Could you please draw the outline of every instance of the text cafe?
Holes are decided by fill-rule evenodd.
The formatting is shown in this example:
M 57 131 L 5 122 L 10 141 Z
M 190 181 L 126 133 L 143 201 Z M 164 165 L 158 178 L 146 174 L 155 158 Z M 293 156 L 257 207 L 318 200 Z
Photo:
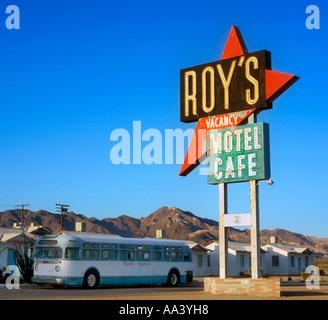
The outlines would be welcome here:
M 208 131 L 207 138 L 208 183 L 213 184 L 254 180 L 266 180 L 270 178 L 270 163 L 269 140 L 269 125 L 266 123 L 256 123 Z

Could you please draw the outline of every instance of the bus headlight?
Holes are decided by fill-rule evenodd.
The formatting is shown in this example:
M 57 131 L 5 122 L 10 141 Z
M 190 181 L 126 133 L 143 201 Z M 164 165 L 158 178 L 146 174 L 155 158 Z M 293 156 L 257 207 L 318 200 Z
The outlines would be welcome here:
M 55 270 L 57 272 L 61 271 L 60 270 L 60 266 L 58 265 L 56 265 Z
M 38 271 L 38 264 L 35 264 L 35 271 Z

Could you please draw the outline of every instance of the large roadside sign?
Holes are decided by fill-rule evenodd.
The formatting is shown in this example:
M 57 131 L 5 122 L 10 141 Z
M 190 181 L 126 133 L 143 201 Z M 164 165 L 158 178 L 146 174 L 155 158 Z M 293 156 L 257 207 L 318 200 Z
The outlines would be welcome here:
M 258 279 L 260 275 L 259 197 L 258 188 L 258 180 L 267 180 L 271 179 L 269 136 L 269 125 L 265 123 L 257 123 L 256 115 L 263 109 L 272 108 L 272 102 L 288 88 L 299 79 L 296 76 L 271 70 L 271 54 L 265 50 L 252 53 L 248 53 L 238 27 L 232 26 L 227 42 L 220 60 L 180 70 L 180 88 L 181 92 L 180 111 L 180 121 L 185 122 L 197 122 L 196 128 L 179 175 L 186 176 L 200 163 L 207 158 L 207 176 L 209 184 L 218 185 L 219 193 L 219 272 L 221 280 L 227 278 L 228 227 L 250 226 L 252 279 Z M 235 183 L 249 181 L 250 201 L 250 213 L 238 214 L 228 214 L 228 204 L 227 187 L 229 183 Z

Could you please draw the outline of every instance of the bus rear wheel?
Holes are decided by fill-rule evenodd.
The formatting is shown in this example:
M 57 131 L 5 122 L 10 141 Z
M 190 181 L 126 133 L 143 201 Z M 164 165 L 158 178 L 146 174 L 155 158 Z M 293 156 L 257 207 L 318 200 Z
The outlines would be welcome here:
M 169 273 L 167 281 L 167 285 L 172 287 L 176 286 L 179 282 L 180 280 L 180 276 L 178 271 L 177 270 L 173 270 Z
M 88 289 L 92 289 L 96 288 L 99 283 L 99 275 L 97 271 L 98 270 L 92 269 L 88 271 L 87 272 L 84 277 L 83 286 L 83 287 Z

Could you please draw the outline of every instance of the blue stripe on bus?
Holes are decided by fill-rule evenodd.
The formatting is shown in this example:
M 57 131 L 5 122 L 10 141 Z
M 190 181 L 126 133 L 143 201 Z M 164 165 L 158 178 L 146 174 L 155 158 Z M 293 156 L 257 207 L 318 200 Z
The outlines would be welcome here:
M 167 276 L 151 276 L 147 277 L 143 276 L 136 277 L 135 275 L 130 277 L 101 277 L 100 281 L 100 285 L 119 285 L 154 284 L 165 284 L 167 280 Z M 63 277 L 57 276 L 59 277 L 53 277 L 53 279 L 60 279 L 63 281 L 63 285 L 72 286 L 81 286 L 83 282 L 83 278 L 69 278 Z M 186 283 L 186 276 L 181 274 L 180 279 L 180 283 Z M 48 279 L 52 277 L 47 276 L 38 276 L 37 278 L 41 280 L 44 278 L 46 284 Z

